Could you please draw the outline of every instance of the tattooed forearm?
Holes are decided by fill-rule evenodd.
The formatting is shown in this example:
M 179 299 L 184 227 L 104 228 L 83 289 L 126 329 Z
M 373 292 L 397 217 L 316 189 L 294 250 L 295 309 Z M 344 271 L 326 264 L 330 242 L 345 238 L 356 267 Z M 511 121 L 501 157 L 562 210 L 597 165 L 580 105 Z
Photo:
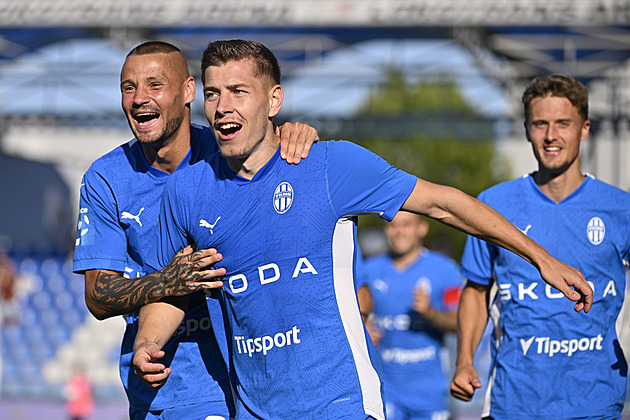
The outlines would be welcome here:
M 86 274 L 86 299 L 90 310 L 96 318 L 103 319 L 114 316 L 126 314 L 137 310 L 142 306 L 168 296 L 181 296 L 204 288 L 203 284 L 197 283 L 208 279 L 210 271 L 203 271 L 205 266 L 210 262 L 206 260 L 204 264 L 199 258 L 200 253 L 184 254 L 181 250 L 162 270 L 137 278 L 126 278 L 117 273 L 98 269 L 95 276 Z
M 99 272 L 97 276 L 92 289 L 88 291 L 86 296 L 91 304 L 92 311 L 97 318 L 101 319 L 129 313 L 137 310 L 142 306 L 146 304 L 157 300 L 164 296 L 164 286 L 161 281 L 159 272 L 141 277 L 131 279 L 107 272 Z

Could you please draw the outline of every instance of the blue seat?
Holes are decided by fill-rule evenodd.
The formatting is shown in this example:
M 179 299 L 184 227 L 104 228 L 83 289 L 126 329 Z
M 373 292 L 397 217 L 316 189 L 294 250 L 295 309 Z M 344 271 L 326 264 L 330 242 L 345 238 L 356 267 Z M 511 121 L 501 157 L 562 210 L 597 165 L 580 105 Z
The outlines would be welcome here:
M 75 329 L 78 326 L 83 322 L 85 318 L 85 314 L 75 307 L 67 309 L 63 312 L 62 316 L 63 322 L 66 327 L 71 330 Z
M 62 312 L 72 309 L 75 305 L 75 299 L 73 295 L 69 292 L 65 290 L 58 292 L 54 298 L 55 307 Z
M 52 300 L 50 295 L 48 291 L 43 290 L 31 296 L 31 301 L 35 306 L 35 310 L 42 312 L 50 308 L 52 304 Z
M 67 279 L 59 274 L 53 274 L 53 275 L 46 277 L 44 281 L 45 283 L 45 287 L 50 291 L 52 295 L 55 295 L 65 291 L 67 288 Z
M 57 276 L 61 272 L 62 266 L 62 262 L 55 258 L 51 257 L 49 258 L 45 258 L 42 260 L 40 260 L 40 270 L 43 275 L 47 277 Z
M 20 323 L 23 327 L 27 328 L 40 322 L 39 311 L 31 305 L 29 305 L 20 310 L 19 319 Z
M 66 327 L 60 324 L 52 326 L 46 330 L 46 339 L 50 346 L 56 349 L 62 344 L 68 340 L 71 335 L 72 331 L 68 330 Z
M 75 330 L 85 322 L 86 316 L 91 316 L 85 305 L 83 276 L 71 273 L 72 263 L 66 256 L 46 256 L 21 254 L 14 262 L 21 278 L 26 279 L 25 286 L 26 294 L 18 302 L 18 324 L 5 326 L 0 331 L 1 336 L 0 351 L 3 359 L 2 396 L 21 398 L 59 398 L 62 389 L 58 382 L 49 385 L 42 376 L 43 367 L 55 357 L 62 345 L 70 340 Z M 122 389 L 118 383 L 114 385 L 95 385 L 95 394 L 123 398 Z M 117 360 L 118 345 L 112 349 L 112 360 Z

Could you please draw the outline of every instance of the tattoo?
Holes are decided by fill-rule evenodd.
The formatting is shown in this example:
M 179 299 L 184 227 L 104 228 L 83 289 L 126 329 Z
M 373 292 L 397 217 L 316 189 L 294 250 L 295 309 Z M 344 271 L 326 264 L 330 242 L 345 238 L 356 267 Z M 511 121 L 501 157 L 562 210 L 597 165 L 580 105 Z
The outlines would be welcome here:
M 100 307 L 104 314 L 111 316 L 121 315 L 133 312 L 141 308 L 142 306 L 168 296 L 178 296 L 185 295 L 204 288 L 202 284 L 192 284 L 188 282 L 205 281 L 200 261 L 190 261 L 196 254 L 183 255 L 181 250 L 162 270 L 136 278 L 126 278 L 118 274 L 99 272 L 96 279 L 93 289 L 89 291 L 89 298 Z

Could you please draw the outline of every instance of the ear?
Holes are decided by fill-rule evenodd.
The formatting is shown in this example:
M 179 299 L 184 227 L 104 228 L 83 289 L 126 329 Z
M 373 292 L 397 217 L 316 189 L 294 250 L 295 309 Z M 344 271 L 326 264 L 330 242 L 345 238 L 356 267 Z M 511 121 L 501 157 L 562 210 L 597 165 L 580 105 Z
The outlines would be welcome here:
M 272 118 L 278 114 L 282 106 L 283 100 L 283 90 L 281 85 L 277 84 L 272 87 L 269 92 L 269 96 L 270 106 L 268 118 Z
M 581 142 L 585 141 L 588 136 L 590 132 L 590 128 L 591 124 L 590 120 L 585 120 L 582 126 L 581 132 L 581 136 L 580 140 Z
M 194 78 L 191 76 L 189 77 L 188 77 L 184 83 L 185 101 L 186 104 L 189 104 L 193 102 L 195 98 L 196 94 L 196 87 Z

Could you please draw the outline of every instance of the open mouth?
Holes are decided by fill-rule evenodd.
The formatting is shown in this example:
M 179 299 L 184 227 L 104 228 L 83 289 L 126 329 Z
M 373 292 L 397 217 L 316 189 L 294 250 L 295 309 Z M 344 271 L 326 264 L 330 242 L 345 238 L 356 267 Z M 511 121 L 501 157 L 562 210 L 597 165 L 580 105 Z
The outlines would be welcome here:
M 544 148 L 546 152 L 553 153 L 558 152 L 560 151 L 560 147 L 554 146 L 548 146 Z
M 224 136 L 228 137 L 233 135 L 242 129 L 242 125 L 235 123 L 225 123 L 223 124 L 217 124 L 217 128 L 220 133 Z
M 156 120 L 160 117 L 160 114 L 155 112 L 147 112 L 143 113 L 138 113 L 133 115 L 133 117 L 137 122 L 140 127 L 144 127 L 149 126 Z

